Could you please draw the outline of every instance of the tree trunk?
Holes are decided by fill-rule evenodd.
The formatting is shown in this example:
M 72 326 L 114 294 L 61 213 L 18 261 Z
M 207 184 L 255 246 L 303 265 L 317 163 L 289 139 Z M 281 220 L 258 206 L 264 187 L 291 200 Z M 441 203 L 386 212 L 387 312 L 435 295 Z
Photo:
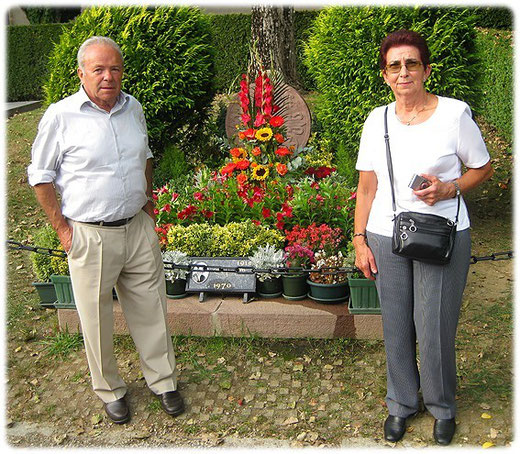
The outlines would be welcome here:
M 253 45 L 256 47 L 256 51 L 261 63 L 266 70 L 273 68 L 281 73 L 286 83 L 298 89 L 302 87 L 297 73 L 296 64 L 296 51 L 294 35 L 294 7 L 253 6 L 251 22 L 252 30 L 251 36 Z M 252 59 L 253 68 L 258 63 L 253 57 Z M 256 66 L 255 71 L 259 69 Z

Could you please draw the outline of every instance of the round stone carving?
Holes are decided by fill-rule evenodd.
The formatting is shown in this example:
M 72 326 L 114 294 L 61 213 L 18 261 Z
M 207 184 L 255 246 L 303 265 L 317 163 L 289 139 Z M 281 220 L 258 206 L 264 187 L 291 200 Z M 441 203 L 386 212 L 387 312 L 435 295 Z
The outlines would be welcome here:
M 302 96 L 291 86 L 284 84 L 279 93 L 277 92 L 274 104 L 279 105 L 280 109 L 276 114 L 282 116 L 285 121 L 286 132 L 285 134 L 286 140 L 283 145 L 298 148 L 304 147 L 307 143 L 309 139 L 311 130 L 311 115 L 308 107 Z M 238 95 L 234 95 L 233 102 L 229 104 L 226 115 L 226 132 L 228 139 L 237 141 L 237 124 L 243 129 L 240 117 L 242 113 L 238 99 Z M 251 84 L 251 94 L 254 90 L 254 86 Z M 279 99 L 284 101 L 277 101 Z

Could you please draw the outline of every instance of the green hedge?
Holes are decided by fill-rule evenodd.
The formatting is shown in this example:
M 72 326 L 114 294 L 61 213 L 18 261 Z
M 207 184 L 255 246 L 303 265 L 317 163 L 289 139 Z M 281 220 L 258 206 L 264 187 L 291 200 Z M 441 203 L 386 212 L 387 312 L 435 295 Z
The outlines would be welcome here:
M 249 45 L 251 34 L 251 14 L 209 14 L 212 29 L 213 43 L 215 50 L 215 87 L 217 92 L 222 93 L 233 92 L 238 90 L 240 78 L 241 74 L 247 71 L 249 55 Z
M 80 85 L 76 72 L 77 67 L 76 54 L 82 42 L 90 36 L 99 35 L 111 37 L 120 45 L 125 59 L 125 75 L 122 89 L 134 96 L 141 102 L 147 122 L 151 147 L 158 158 L 167 144 L 186 134 L 185 130 L 202 122 L 213 97 L 214 57 L 208 18 L 197 9 L 185 7 L 160 7 L 156 8 L 138 7 L 94 7 L 86 10 L 77 18 L 71 30 L 63 34 L 50 59 L 50 75 L 45 85 L 46 103 L 52 103 L 76 92 Z
M 338 170 L 347 175 L 356 154 L 364 121 L 372 109 L 393 100 L 393 95 L 382 79 L 378 65 L 378 52 L 382 39 L 390 32 L 404 28 L 415 30 L 426 37 L 431 53 L 432 72 L 426 87 L 437 94 L 465 100 L 473 107 L 478 105 L 478 93 L 473 81 L 477 72 L 474 44 L 475 36 L 474 17 L 464 10 L 453 8 L 340 7 L 326 9 L 318 16 L 306 50 L 306 61 L 309 71 L 315 79 L 319 96 L 316 114 L 324 129 L 323 134 L 342 151 L 342 161 L 347 161 L 343 170 L 342 162 L 338 162 Z
M 7 101 L 39 100 L 43 98 L 42 86 L 48 75 L 47 63 L 49 54 L 52 50 L 54 43 L 58 41 L 64 29 L 70 29 L 71 24 L 45 24 L 43 25 L 30 25 L 8 26 L 7 31 Z
M 472 11 L 477 17 L 476 21 L 478 27 L 506 30 L 512 30 L 513 24 L 513 13 L 511 9 L 506 7 L 477 7 Z
M 478 53 L 481 60 L 480 68 L 477 73 L 480 77 L 479 81 L 480 89 L 483 93 L 480 109 L 487 121 L 496 127 L 501 136 L 507 140 L 512 142 L 513 132 L 513 100 L 514 96 L 513 77 L 514 68 L 513 59 L 513 40 L 511 32 L 487 29 L 479 31 L 476 42 Z

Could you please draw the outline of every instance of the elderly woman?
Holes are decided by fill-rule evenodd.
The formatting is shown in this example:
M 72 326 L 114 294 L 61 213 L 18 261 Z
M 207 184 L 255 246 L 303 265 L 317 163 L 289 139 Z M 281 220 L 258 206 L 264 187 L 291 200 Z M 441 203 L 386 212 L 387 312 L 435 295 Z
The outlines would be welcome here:
M 426 92 L 424 85 L 431 73 L 430 55 L 425 39 L 415 31 L 399 30 L 383 39 L 380 50 L 380 66 L 384 80 L 394 93 L 395 103 L 373 109 L 364 125 L 356 167 L 359 173 L 353 242 L 356 253 L 356 265 L 368 279 L 375 279 L 381 305 L 387 365 L 387 392 L 386 401 L 389 413 L 384 425 L 385 440 L 398 442 L 405 433 L 407 418 L 415 415 L 419 408 L 419 389 L 421 389 L 425 406 L 435 419 L 433 434 L 437 444 L 448 445 L 455 433 L 456 389 L 455 339 L 462 297 L 470 261 L 470 223 L 467 210 L 461 196 L 456 237 L 451 261 L 445 265 L 430 264 L 392 254 L 393 217 L 392 196 L 386 155 L 384 117 L 387 106 L 388 130 L 393 166 L 396 212 L 410 211 L 440 215 L 455 221 L 457 210 L 457 196 L 474 188 L 493 175 L 489 155 L 467 103 Z M 408 186 L 415 173 L 425 178 L 428 182 L 414 191 Z M 420 369 L 416 357 L 416 340 L 419 346 Z M 461 173 L 461 162 L 467 170 Z

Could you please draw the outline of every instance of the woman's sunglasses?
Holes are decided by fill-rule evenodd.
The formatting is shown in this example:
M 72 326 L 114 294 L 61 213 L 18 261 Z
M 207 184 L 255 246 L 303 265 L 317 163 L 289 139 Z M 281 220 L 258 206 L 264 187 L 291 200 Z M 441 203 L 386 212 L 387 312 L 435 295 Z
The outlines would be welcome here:
M 406 60 L 404 64 L 404 65 L 408 71 L 417 71 L 423 66 L 421 62 L 416 60 Z M 396 61 L 389 64 L 385 67 L 386 71 L 391 74 L 396 74 L 400 72 L 402 67 L 401 61 L 400 63 Z

